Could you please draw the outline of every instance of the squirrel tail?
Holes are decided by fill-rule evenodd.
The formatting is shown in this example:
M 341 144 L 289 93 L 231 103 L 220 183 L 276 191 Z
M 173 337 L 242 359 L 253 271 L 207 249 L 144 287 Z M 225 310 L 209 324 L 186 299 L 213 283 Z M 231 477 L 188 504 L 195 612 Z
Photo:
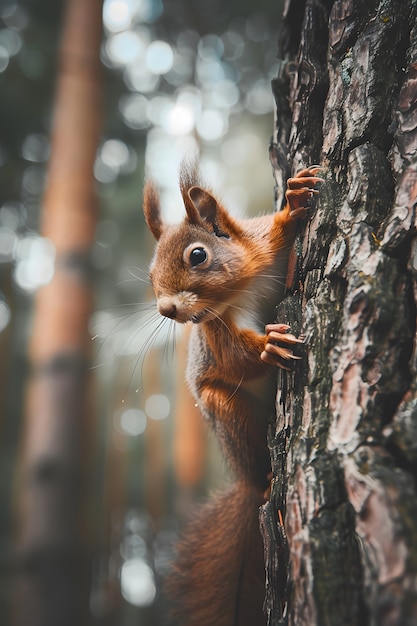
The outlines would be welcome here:
M 249 485 L 237 483 L 228 491 L 204 505 L 186 529 L 178 546 L 178 555 L 166 587 L 167 593 L 172 600 L 174 615 L 182 626 L 265 626 L 266 620 L 263 610 L 265 591 L 265 578 L 263 544 L 259 528 L 258 509 L 265 501 L 262 493 Z

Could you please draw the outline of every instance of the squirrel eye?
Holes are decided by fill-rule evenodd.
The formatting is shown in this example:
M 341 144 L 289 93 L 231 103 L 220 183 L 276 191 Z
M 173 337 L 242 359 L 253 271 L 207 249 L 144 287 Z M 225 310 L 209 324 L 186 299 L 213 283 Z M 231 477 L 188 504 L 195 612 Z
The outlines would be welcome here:
M 191 244 L 184 249 L 183 256 L 183 260 L 186 265 L 192 268 L 197 268 L 202 269 L 207 268 L 210 264 L 212 259 L 210 251 L 205 245 L 197 241 Z
M 202 247 L 197 247 L 192 250 L 191 251 L 189 257 L 191 267 L 195 267 L 202 264 L 206 262 L 208 257 L 206 250 Z

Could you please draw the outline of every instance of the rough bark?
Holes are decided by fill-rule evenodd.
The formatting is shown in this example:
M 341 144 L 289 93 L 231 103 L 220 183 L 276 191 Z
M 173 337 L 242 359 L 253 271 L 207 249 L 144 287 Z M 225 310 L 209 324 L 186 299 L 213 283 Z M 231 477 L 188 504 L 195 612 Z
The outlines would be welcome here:
M 31 374 L 27 394 L 16 518 L 19 564 L 13 622 L 20 626 L 47 626 L 85 624 L 88 619 L 91 561 L 87 544 L 85 497 L 86 443 L 90 422 L 90 413 L 87 401 L 89 345 L 88 323 L 92 308 L 92 289 L 89 281 L 88 256 L 94 237 L 96 218 L 93 169 L 101 125 L 100 107 L 101 91 L 99 54 L 101 39 L 101 0 L 68 0 L 62 38 L 47 186 L 42 209 L 42 235 L 51 239 L 56 251 L 55 271 L 51 282 L 37 292 L 30 348 Z
M 417 511 L 416 477 L 417 461 L 417 368 L 415 344 L 416 282 L 415 220 L 417 189 L 417 4 L 412 0 L 287 0 L 280 43 L 281 71 L 274 85 L 277 107 L 276 130 L 271 152 L 277 186 L 277 208 L 281 203 L 289 164 L 291 172 L 313 163 L 322 163 L 325 181 L 311 218 L 301 233 L 297 247 L 298 261 L 290 297 L 279 307 L 278 317 L 306 336 L 305 358 L 292 374 L 280 373 L 276 423 L 271 430 L 271 447 L 274 470 L 271 500 L 260 513 L 266 551 L 268 625 L 330 626 L 410 626 L 417 621 Z

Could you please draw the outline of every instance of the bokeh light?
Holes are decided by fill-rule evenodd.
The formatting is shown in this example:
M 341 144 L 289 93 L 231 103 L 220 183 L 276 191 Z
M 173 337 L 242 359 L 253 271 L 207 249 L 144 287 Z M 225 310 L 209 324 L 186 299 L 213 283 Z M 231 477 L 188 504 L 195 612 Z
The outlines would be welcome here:
M 156 92 L 160 84 L 160 76 L 151 72 L 143 60 L 143 62 L 132 64 L 127 66 L 124 71 L 124 80 L 127 86 L 131 91 L 143 94 L 148 94 Z
M 228 126 L 227 118 L 225 114 L 216 110 L 205 110 L 197 121 L 197 130 L 201 138 L 207 141 L 212 141 L 220 139 L 226 134 Z
M 110 59 L 113 64 L 122 66 L 139 61 L 145 50 L 144 44 L 139 34 L 132 31 L 124 31 L 111 36 L 108 40 L 106 46 L 106 51 Z
M 160 394 L 154 394 L 147 398 L 145 405 L 145 411 L 148 416 L 152 419 L 157 420 L 162 420 L 167 418 L 170 412 L 170 402 L 167 396 Z
M 0 72 L 1 72 L 5 71 L 9 64 L 10 57 L 9 53 L 6 48 L 2 45 L 0 43 Z
M 166 74 L 172 68 L 174 57 L 171 46 L 167 42 L 157 40 L 152 42 L 147 49 L 145 60 L 148 68 L 151 72 L 157 75 Z
M 184 103 L 177 102 L 167 113 L 165 120 L 164 128 L 171 134 L 176 135 L 182 135 L 190 133 L 194 127 L 195 121 L 194 113 L 191 107 Z
M 19 52 L 23 44 L 22 39 L 20 33 L 13 29 L 8 28 L 6 29 L 0 29 L 0 44 L 7 52 L 10 57 L 14 56 Z
M 118 139 L 108 139 L 102 145 L 96 159 L 94 169 L 94 173 L 97 180 L 103 183 L 107 183 L 114 182 L 120 174 L 125 174 L 135 170 L 137 163 L 136 153 L 124 142 Z
M 49 141 L 46 135 L 39 133 L 33 133 L 26 136 L 23 142 L 21 152 L 22 156 L 25 160 L 37 163 L 47 161 L 49 154 Z
M 145 96 L 138 94 L 133 94 L 131 95 L 123 95 L 119 102 L 119 109 L 125 122 L 130 128 L 139 130 L 140 129 L 145 129 L 149 127 L 150 121 L 147 114 L 148 101 Z
M 114 422 L 116 429 L 131 437 L 135 437 L 141 435 L 146 430 L 146 416 L 144 412 L 139 409 L 131 408 L 125 409 L 127 410 L 117 412 L 114 417 Z
M 161 0 L 105 0 L 103 7 L 103 21 L 105 29 L 110 32 L 117 32 L 129 27 L 132 22 L 145 22 L 149 23 L 155 20 L 161 14 L 163 6 Z
M 126 28 L 130 25 L 133 17 L 132 3 L 125 0 L 105 0 L 103 7 L 103 22 L 105 27 L 110 31 L 117 32 Z
M 34 291 L 40 287 L 47 284 L 51 281 L 54 274 L 55 254 L 55 249 L 51 241 L 47 239 L 33 234 L 24 237 L 17 241 L 14 252 L 16 263 L 14 270 L 14 277 L 17 285 L 22 289 L 29 292 Z
M 8 27 L 16 31 L 22 31 L 27 26 L 29 19 L 28 14 L 23 6 L 19 5 L 16 1 L 10 0 L 3 0 L 0 4 L 0 16 Z
M 124 599 L 132 605 L 144 607 L 152 604 L 155 598 L 156 592 L 155 578 L 152 570 L 148 564 L 142 559 L 138 558 L 134 558 L 126 561 L 122 566 L 120 575 L 121 591 Z
M 10 262 L 13 258 L 13 253 L 15 248 L 15 244 L 17 237 L 15 232 L 11 229 L 3 227 L 0 227 L 0 262 Z

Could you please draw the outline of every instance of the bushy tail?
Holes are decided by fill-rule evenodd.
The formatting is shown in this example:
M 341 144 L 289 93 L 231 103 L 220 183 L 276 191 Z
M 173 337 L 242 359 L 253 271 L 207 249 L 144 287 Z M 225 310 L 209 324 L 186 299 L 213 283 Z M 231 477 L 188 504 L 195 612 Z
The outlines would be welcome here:
M 178 556 L 167 584 L 167 591 L 174 605 L 174 612 L 181 626 L 263 626 L 267 623 L 262 609 L 265 592 L 265 581 L 263 544 L 259 529 L 258 510 L 264 499 L 261 493 L 249 486 L 237 483 L 232 489 L 211 501 L 200 509 L 196 516 L 186 529 L 178 546 Z

